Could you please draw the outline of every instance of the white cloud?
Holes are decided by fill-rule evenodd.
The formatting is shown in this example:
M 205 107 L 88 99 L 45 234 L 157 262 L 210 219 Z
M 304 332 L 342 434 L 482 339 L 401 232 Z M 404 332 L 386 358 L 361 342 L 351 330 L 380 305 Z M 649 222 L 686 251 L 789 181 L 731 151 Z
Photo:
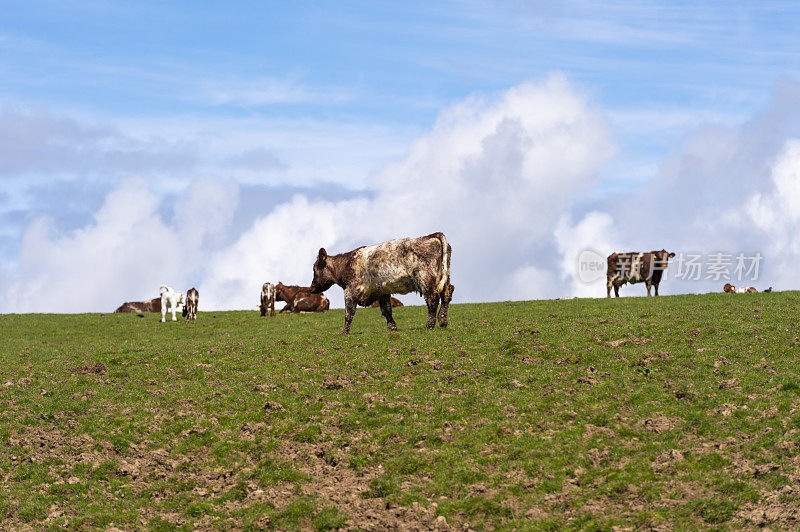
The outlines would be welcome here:
M 186 190 L 185 204 L 196 208 L 197 212 L 180 209 L 173 224 L 166 223 L 157 212 L 163 199 L 153 192 L 143 179 L 130 179 L 122 182 L 106 198 L 91 225 L 62 235 L 48 218 L 40 217 L 29 226 L 24 235 L 17 265 L 11 273 L 4 293 L 0 295 L 0 312 L 66 312 L 111 311 L 124 300 L 139 300 L 158 296 L 158 285 L 165 283 L 183 290 L 202 272 L 206 251 L 205 242 L 220 233 L 228 222 L 237 197 L 235 185 L 202 181 L 195 183 Z
M 542 240 L 550 243 L 558 214 L 595 182 L 599 169 L 613 151 L 604 118 L 589 106 L 585 97 L 574 90 L 563 76 L 555 75 L 541 82 L 524 84 L 490 98 L 472 98 L 443 112 L 430 132 L 414 140 L 405 159 L 389 164 L 372 178 L 373 198 L 335 202 L 309 202 L 300 196 L 255 223 L 231 248 L 216 252 L 203 290 L 223 308 L 249 308 L 264 279 L 308 285 L 312 275 L 311 266 L 319 246 L 336 253 L 392 238 L 421 235 L 442 230 L 453 245 L 453 277 L 458 301 L 517 299 L 538 294 L 563 295 L 547 257 L 531 260 Z M 341 289 L 331 289 L 333 305 L 341 304 Z

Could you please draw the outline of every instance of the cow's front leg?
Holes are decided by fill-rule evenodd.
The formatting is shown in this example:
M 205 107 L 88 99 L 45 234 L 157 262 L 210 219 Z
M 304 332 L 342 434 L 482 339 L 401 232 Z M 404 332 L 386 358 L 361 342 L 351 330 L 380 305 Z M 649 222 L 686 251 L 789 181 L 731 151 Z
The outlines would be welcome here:
M 350 326 L 354 316 L 356 309 L 356 303 L 354 298 L 352 294 L 345 290 L 345 320 L 343 328 L 341 332 L 342 336 L 350 333 Z
M 391 295 L 386 295 L 379 298 L 379 303 L 382 315 L 386 318 L 388 330 L 393 331 L 397 330 L 397 327 L 392 315 Z
M 646 284 L 647 294 L 648 297 L 651 297 L 651 292 L 652 284 L 651 282 L 647 282 Z
M 607 279 L 607 298 L 610 298 L 611 296 L 611 291 L 613 283 L 614 282 L 610 279 Z
M 659 295 L 658 290 L 658 284 L 655 284 L 653 285 L 655 289 L 655 296 L 658 296 Z
M 164 323 L 166 322 L 166 313 L 167 311 L 166 306 L 162 300 L 161 311 L 162 315 L 161 322 Z
M 435 328 L 436 320 L 436 316 L 438 307 L 439 299 L 439 294 L 435 292 L 425 296 L 425 298 L 428 310 L 428 318 L 426 324 L 426 328 L 431 329 Z
M 177 321 L 176 314 L 176 306 L 172 306 L 172 321 Z
M 619 291 L 620 285 L 619 285 L 615 283 L 614 286 L 615 297 L 620 297 L 619 295 Z
M 270 316 L 274 316 L 276 315 L 275 308 L 275 301 L 273 298 L 270 302 Z

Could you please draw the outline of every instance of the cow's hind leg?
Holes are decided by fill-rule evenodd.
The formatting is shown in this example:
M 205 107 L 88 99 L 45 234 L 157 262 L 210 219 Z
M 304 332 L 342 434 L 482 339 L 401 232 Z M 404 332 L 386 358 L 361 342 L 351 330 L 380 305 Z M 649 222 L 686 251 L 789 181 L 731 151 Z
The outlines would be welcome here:
M 658 284 L 655 284 L 653 285 L 655 289 L 655 296 L 658 296 L 659 295 L 658 290 Z
M 428 310 L 428 318 L 426 324 L 426 328 L 431 329 L 435 328 L 437 311 L 439 304 L 439 294 L 435 292 L 426 295 L 425 298 Z
M 611 291 L 613 283 L 613 280 L 609 277 L 607 280 L 607 298 L 610 298 L 611 296 Z
M 448 282 L 440 295 L 441 305 L 438 315 L 438 322 L 441 328 L 447 327 L 448 323 L 448 312 L 454 289 L 454 286 Z
M 345 292 L 345 320 L 343 328 L 341 332 L 342 336 L 343 335 L 349 334 L 350 330 L 351 323 L 353 319 L 356 309 L 356 304 L 355 300 L 352 295 Z
M 270 299 L 270 316 L 274 316 L 276 315 L 275 308 L 275 301 L 274 297 Z
M 616 283 L 614 283 L 613 288 L 614 286 L 615 297 L 620 297 L 619 295 L 619 291 L 620 285 Z
M 379 298 L 379 303 L 382 315 L 386 318 L 388 330 L 393 331 L 398 329 L 392 315 L 391 295 L 386 295 Z
M 650 297 L 651 297 L 652 294 L 651 293 L 652 283 L 650 282 L 646 282 L 647 296 Z

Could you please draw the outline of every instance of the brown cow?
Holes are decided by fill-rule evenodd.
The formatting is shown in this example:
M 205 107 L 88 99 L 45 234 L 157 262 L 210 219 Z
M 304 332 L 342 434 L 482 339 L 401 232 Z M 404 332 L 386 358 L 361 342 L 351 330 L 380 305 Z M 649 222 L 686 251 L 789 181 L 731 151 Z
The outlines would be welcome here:
M 450 280 L 451 247 L 442 233 L 438 232 L 423 237 L 398 239 L 371 246 L 364 246 L 345 253 L 329 256 L 325 249 L 321 248 L 313 268 L 314 275 L 311 287 L 312 293 L 321 293 L 336 284 L 344 289 L 345 309 L 345 322 L 341 334 L 348 334 L 357 305 L 368 306 L 378 300 L 389 331 L 397 328 L 392 316 L 391 293 L 406 294 L 413 291 L 419 293 L 425 298 L 428 309 L 427 329 L 434 328 L 437 320 L 437 309 L 441 301 L 438 319 L 440 327 L 447 327 L 447 314 L 452 295 Z
M 391 304 L 393 308 L 396 307 L 403 307 L 404 305 L 399 299 L 392 297 L 391 298 Z M 379 303 L 380 302 L 376 301 L 371 305 L 370 304 L 370 308 L 375 308 L 379 307 Z
M 199 304 L 199 292 L 194 288 L 192 288 L 187 291 L 186 298 L 186 302 L 183 308 L 182 315 L 187 318 L 187 321 L 192 320 L 196 320 L 198 304 Z
M 157 313 L 161 311 L 161 298 L 159 297 L 148 301 L 138 302 L 125 302 L 113 312 L 117 313 L 136 313 L 155 312 Z
M 641 282 L 646 282 L 647 295 L 651 297 L 651 287 L 655 286 L 655 296 L 659 296 L 658 289 L 664 271 L 667 267 L 669 258 L 675 257 L 675 253 L 670 253 L 662 249 L 661 251 L 639 252 L 613 253 L 607 257 L 607 297 L 610 297 L 612 285 L 616 296 L 619 297 L 619 287 L 624 284 L 629 283 L 633 284 Z
M 275 287 L 275 301 L 285 301 L 286 305 L 281 309 L 280 313 L 291 312 L 321 312 L 329 309 L 330 305 L 328 298 L 323 295 L 317 294 L 312 294 L 309 287 L 303 287 L 295 285 L 284 285 L 279 282 Z

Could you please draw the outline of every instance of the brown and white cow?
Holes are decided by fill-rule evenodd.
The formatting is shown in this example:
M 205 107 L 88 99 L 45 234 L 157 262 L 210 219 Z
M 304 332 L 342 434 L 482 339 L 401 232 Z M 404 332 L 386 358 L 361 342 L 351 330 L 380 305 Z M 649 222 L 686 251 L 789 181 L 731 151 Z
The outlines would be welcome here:
M 301 312 L 320 312 L 330 309 L 330 303 L 328 298 L 323 295 L 311 293 L 310 287 L 305 287 L 294 285 L 284 285 L 279 282 L 275 287 L 275 301 L 285 301 L 286 305 L 281 309 L 280 313 L 292 312 L 296 313 Z
M 161 310 L 161 298 L 159 297 L 147 301 L 139 302 L 125 302 L 113 312 L 117 313 L 137 313 L 154 312 L 159 313 Z
M 262 317 L 267 315 L 268 309 L 270 312 L 270 316 L 275 316 L 275 301 L 276 299 L 275 288 L 270 282 L 265 282 L 262 287 L 260 299 L 261 302 L 259 306 Z
M 183 309 L 182 313 L 183 317 L 186 317 L 187 321 L 192 320 L 196 320 L 198 304 L 199 304 L 199 292 L 193 287 L 187 291 L 186 296 L 186 300 Z
M 758 290 L 754 287 L 740 287 L 738 288 L 727 282 L 723 288 L 723 292 L 734 294 L 758 293 Z
M 607 297 L 610 297 L 612 285 L 616 296 L 619 297 L 619 286 L 628 283 L 634 284 L 644 282 L 647 289 L 647 295 L 651 297 L 651 287 L 655 286 L 655 296 L 659 296 L 658 289 L 664 271 L 667 267 L 669 258 L 675 257 L 675 253 L 670 253 L 663 249 L 659 251 L 641 252 L 612 253 L 607 259 Z
M 440 327 L 447 327 L 447 314 L 452 295 L 450 275 L 451 248 L 443 233 L 439 232 L 422 237 L 397 239 L 375 245 L 360 247 L 352 251 L 331 256 L 321 247 L 313 267 L 313 279 L 310 290 L 314 293 L 321 293 L 336 284 L 344 289 L 345 309 L 345 322 L 341 334 L 348 334 L 357 305 L 368 306 L 377 300 L 390 331 L 397 328 L 392 316 L 391 294 L 406 294 L 413 291 L 424 296 L 428 309 L 426 328 L 435 328 L 438 307 L 441 302 L 438 318 Z
M 391 305 L 393 308 L 396 307 L 403 307 L 404 305 L 399 299 L 392 297 L 391 298 Z M 379 307 L 379 303 L 380 302 L 376 301 L 371 305 L 370 304 L 370 308 L 377 308 Z

